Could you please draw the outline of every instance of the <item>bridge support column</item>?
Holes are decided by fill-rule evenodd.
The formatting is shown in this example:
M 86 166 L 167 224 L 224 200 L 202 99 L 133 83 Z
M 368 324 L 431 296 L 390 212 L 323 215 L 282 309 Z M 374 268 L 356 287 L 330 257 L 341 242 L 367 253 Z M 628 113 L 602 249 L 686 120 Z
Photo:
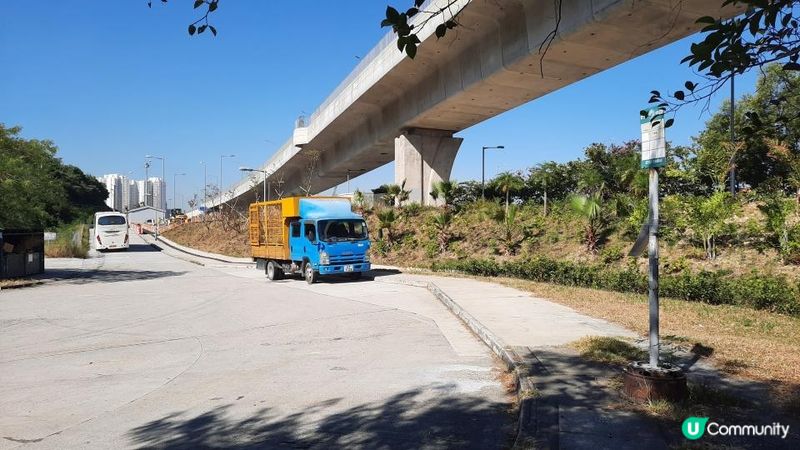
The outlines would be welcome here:
M 406 131 L 400 136 L 395 139 L 395 182 L 399 185 L 405 181 L 405 189 L 411 191 L 408 202 L 416 202 L 422 205 L 433 205 L 441 203 L 441 199 L 436 203 L 429 194 L 435 182 L 449 179 L 455 157 L 464 138 L 455 138 L 452 131 L 424 129 L 412 129 Z

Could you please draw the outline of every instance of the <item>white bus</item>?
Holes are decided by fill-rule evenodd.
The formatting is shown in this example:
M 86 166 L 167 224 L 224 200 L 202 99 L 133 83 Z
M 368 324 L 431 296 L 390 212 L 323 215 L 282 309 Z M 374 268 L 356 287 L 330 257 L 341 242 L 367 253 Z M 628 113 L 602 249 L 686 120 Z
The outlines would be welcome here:
M 129 230 L 125 214 L 114 212 L 99 212 L 95 214 L 95 225 L 94 229 L 95 239 L 95 248 L 98 250 L 121 249 L 128 249 L 129 245 Z

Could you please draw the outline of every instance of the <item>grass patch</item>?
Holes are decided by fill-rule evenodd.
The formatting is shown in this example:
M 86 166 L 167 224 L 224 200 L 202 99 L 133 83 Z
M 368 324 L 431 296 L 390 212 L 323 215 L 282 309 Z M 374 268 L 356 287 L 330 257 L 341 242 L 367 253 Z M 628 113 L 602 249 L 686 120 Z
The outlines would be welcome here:
M 0 289 L 7 288 L 14 288 L 35 285 L 40 283 L 39 281 L 23 278 L 16 279 L 6 279 L 0 280 Z
M 618 338 L 612 337 L 589 336 L 581 339 L 571 344 L 570 345 L 579 352 L 582 357 L 594 361 L 608 364 L 621 365 L 634 361 L 647 359 L 647 353 L 625 341 Z
M 800 319 L 763 311 L 729 305 L 713 305 L 666 298 L 661 298 L 660 332 L 674 345 L 681 346 L 687 351 L 697 348 L 705 349 L 700 355 L 708 357 L 720 368 L 744 377 L 762 381 L 784 383 L 795 389 L 800 389 Z M 648 332 L 648 303 L 645 295 L 622 293 L 503 278 L 491 279 L 501 284 L 527 291 L 538 297 L 544 298 L 570 307 L 582 313 L 607 320 L 646 336 Z
M 640 408 L 649 415 L 660 418 L 678 422 L 690 416 L 705 416 L 726 417 L 734 410 L 747 410 L 751 404 L 726 392 L 707 385 L 690 383 L 688 386 L 689 390 L 689 397 L 685 401 L 674 403 L 664 400 L 651 401 L 641 405 L 632 405 L 636 408 Z
M 88 239 L 88 227 L 82 224 L 71 224 L 58 229 L 56 241 L 45 241 L 45 257 L 56 258 L 86 258 L 88 255 L 89 244 Z M 74 237 L 76 232 L 80 234 L 80 239 L 76 242 Z

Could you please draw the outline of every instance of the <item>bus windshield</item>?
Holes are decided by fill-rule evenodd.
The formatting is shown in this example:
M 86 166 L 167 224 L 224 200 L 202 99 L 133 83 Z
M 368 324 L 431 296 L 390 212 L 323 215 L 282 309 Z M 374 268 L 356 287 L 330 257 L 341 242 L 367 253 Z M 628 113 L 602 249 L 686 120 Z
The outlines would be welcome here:
M 345 219 L 341 220 L 328 220 L 320 221 L 319 228 L 320 239 L 329 242 L 359 240 L 363 240 L 367 238 L 367 228 L 365 222 L 360 219 Z
M 97 226 L 112 225 L 124 225 L 126 222 L 125 217 L 120 215 L 110 215 L 106 216 L 102 216 L 97 219 Z

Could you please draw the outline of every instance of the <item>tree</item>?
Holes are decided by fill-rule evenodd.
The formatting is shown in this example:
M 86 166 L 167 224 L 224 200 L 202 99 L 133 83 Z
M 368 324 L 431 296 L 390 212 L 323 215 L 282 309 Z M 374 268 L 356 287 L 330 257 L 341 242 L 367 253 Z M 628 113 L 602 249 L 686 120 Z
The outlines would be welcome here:
M 300 188 L 306 197 L 311 196 L 313 191 L 314 183 L 317 177 L 319 168 L 319 164 L 321 157 L 321 151 L 311 149 L 307 149 L 302 152 L 302 157 L 304 165 L 302 183 Z
M 782 193 L 778 193 L 767 196 L 759 208 L 766 217 L 766 229 L 772 233 L 774 242 L 785 263 L 786 258 L 793 250 L 789 237 L 790 228 L 789 219 L 797 208 L 797 204 L 793 200 L 785 198 Z
M 394 207 L 402 206 L 403 202 L 408 200 L 410 193 L 411 192 L 405 189 L 406 180 L 404 180 L 400 185 L 396 184 L 388 184 L 381 186 L 385 190 L 384 201 L 388 204 Z
M 385 235 L 387 243 L 391 243 L 393 239 L 392 228 L 393 224 L 397 219 L 397 215 L 394 209 L 388 208 L 378 212 L 376 216 L 379 222 L 379 230 L 378 228 L 379 239 L 383 240 Z M 386 233 L 384 236 L 384 229 Z
M 698 23 L 706 25 L 702 30 L 703 38 L 700 42 L 691 44 L 690 54 L 681 61 L 694 68 L 703 79 L 699 84 L 687 80 L 681 89 L 664 96 L 658 91 L 651 91 L 650 103 L 658 104 L 674 113 L 685 104 L 703 101 L 707 103 L 714 94 L 736 75 L 777 62 L 787 71 L 800 71 L 800 24 L 794 16 L 799 0 L 724 0 L 721 5 L 746 5 L 746 12 L 734 18 L 723 20 L 707 16 L 696 19 Z M 758 114 L 754 113 L 747 118 L 759 121 Z M 671 118 L 665 125 L 672 124 Z
M 734 215 L 736 205 L 732 200 L 730 193 L 720 190 L 707 197 L 696 197 L 690 202 L 689 220 L 691 228 L 701 238 L 707 259 L 712 260 L 717 258 L 716 243 L 717 237 L 725 231 L 726 221 Z
M 516 218 L 518 211 L 518 206 L 512 204 L 505 210 L 499 210 L 494 214 L 493 218 L 501 227 L 501 236 L 505 253 L 510 256 L 514 256 L 522 241 L 523 237 L 521 227 Z
M 437 241 L 439 253 L 443 253 L 446 251 L 451 239 L 450 228 L 452 222 L 453 216 L 449 211 L 445 210 L 433 216 L 432 220 L 437 236 Z
M 570 204 L 572 208 L 579 216 L 585 220 L 584 242 L 586 246 L 586 250 L 591 253 L 596 253 L 604 231 L 607 225 L 607 221 L 602 209 L 602 188 L 589 194 L 583 195 L 575 195 L 571 197 Z
M 493 179 L 490 184 L 494 186 L 497 190 L 505 196 L 505 211 L 508 215 L 511 194 L 520 191 L 524 186 L 524 182 L 519 175 L 509 172 L 503 172 Z
M 455 197 L 458 184 L 455 180 L 451 180 L 447 181 L 443 180 L 434 183 L 433 188 L 429 195 L 436 201 L 440 199 L 442 200 L 444 208 L 447 209 L 452 206 L 454 197 Z
M 46 228 L 74 221 L 94 212 L 108 209 L 104 203 L 109 194 L 104 186 L 94 178 L 85 174 L 77 167 L 63 164 L 56 156 L 57 148 L 51 141 L 20 138 L 21 127 L 8 128 L 0 122 L 0 228 Z

